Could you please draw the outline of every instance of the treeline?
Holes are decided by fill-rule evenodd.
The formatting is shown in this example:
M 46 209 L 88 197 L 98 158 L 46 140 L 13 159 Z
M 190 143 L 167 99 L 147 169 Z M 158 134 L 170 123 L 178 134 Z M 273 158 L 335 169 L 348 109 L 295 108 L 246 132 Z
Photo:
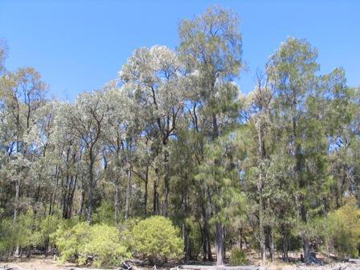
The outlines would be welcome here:
M 122 68 L 117 78 L 110 82 L 101 90 L 79 94 L 74 103 L 48 99 L 48 86 L 34 68 L 21 68 L 15 71 L 6 70 L 4 64 L 7 51 L 4 45 L 0 52 L 0 217 L 2 221 L 0 235 L 0 253 L 18 255 L 23 251 L 34 249 L 47 250 L 51 245 L 51 236 L 66 219 L 75 226 L 78 221 L 121 228 L 132 220 L 157 215 L 169 217 L 180 230 L 184 248 L 184 260 L 196 259 L 213 260 L 212 248 L 215 247 L 217 263 L 223 264 L 226 251 L 235 246 L 259 250 L 263 261 L 268 257 L 273 259 L 277 250 L 286 261 L 289 251 L 302 249 L 306 261 L 310 259 L 311 250 L 321 250 L 351 256 L 357 255 L 360 241 L 359 220 L 360 147 L 359 128 L 359 89 L 347 86 L 344 69 L 337 68 L 328 74 L 320 75 L 316 49 L 303 39 L 288 38 L 268 60 L 263 74 L 257 72 L 257 83 L 248 95 L 242 94 L 236 82 L 245 65 L 242 59 L 242 40 L 237 13 L 218 7 L 211 7 L 203 15 L 181 22 L 179 28 L 180 43 L 175 51 L 163 46 L 137 49 Z

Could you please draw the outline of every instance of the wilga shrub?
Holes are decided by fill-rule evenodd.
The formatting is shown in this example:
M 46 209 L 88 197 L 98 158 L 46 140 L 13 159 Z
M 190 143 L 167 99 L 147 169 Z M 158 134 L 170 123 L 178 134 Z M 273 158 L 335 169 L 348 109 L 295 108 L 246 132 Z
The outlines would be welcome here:
M 184 246 L 182 240 L 179 236 L 179 230 L 174 227 L 170 219 L 160 216 L 154 216 L 141 221 L 136 225 L 133 228 L 130 233 L 132 238 L 131 245 L 132 249 L 136 254 L 148 259 L 153 264 L 161 264 L 165 262 L 170 258 L 176 258 L 182 255 Z
M 127 248 L 122 243 L 119 231 L 115 227 L 103 224 L 99 224 L 92 226 L 85 222 L 83 222 L 71 227 L 60 227 L 56 233 L 55 238 L 55 242 L 60 252 L 61 256 L 60 258 L 62 262 L 72 259 L 75 259 L 78 264 L 83 265 L 87 263 L 88 258 L 92 257 L 92 261 L 95 267 L 106 266 L 113 266 L 118 265 L 125 259 L 129 258 L 130 254 Z
M 245 251 L 242 250 L 238 248 L 233 248 L 231 251 L 230 259 L 230 263 L 232 266 L 245 265 L 247 264 L 247 257 Z
M 106 266 L 113 266 L 121 264 L 124 260 L 129 258 L 131 254 L 126 246 L 122 242 L 121 238 L 120 233 L 117 228 L 107 225 L 98 224 L 91 227 L 88 241 L 79 249 L 82 254 L 82 258 L 89 256 L 93 256 L 94 260 L 93 262 L 95 267 Z
M 358 257 L 359 253 L 360 239 L 360 209 L 356 205 L 356 201 L 350 199 L 348 203 L 340 208 L 334 211 L 329 214 L 326 220 L 326 225 L 328 240 L 331 244 L 337 253 L 341 256 L 345 256 Z
M 83 246 L 89 241 L 90 231 L 90 224 L 83 222 L 77 224 L 74 226 L 68 226 L 68 224 L 62 224 L 56 232 L 54 236 L 54 240 L 57 247 L 61 255 L 60 259 L 62 263 L 72 258 L 77 258 L 80 256 L 80 252 Z
M 13 218 L 3 219 L 0 224 L 0 255 L 5 255 L 9 254 L 13 252 L 17 246 L 21 249 L 37 245 L 37 237 L 36 230 L 34 230 L 34 213 L 31 209 L 24 214 L 19 214 L 16 221 L 14 222 Z

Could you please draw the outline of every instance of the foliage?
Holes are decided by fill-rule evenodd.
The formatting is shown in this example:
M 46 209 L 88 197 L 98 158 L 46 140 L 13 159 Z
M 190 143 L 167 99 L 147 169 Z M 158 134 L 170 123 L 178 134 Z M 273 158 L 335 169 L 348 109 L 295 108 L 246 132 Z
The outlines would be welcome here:
M 61 261 L 64 262 L 75 256 L 81 256 L 80 252 L 83 247 L 88 241 L 90 237 L 90 225 L 85 222 L 81 222 L 72 227 L 68 228 L 63 226 L 58 229 L 55 234 L 55 243 L 59 250 L 61 254 Z
M 66 229 L 61 228 L 56 233 L 55 242 L 58 247 L 61 254 L 61 261 L 65 261 L 75 257 L 79 264 L 86 264 L 89 257 L 93 258 L 94 266 L 112 266 L 120 264 L 125 259 L 129 257 L 130 255 L 126 247 L 122 244 L 119 231 L 114 227 L 108 225 L 98 224 L 91 226 L 87 223 L 83 222 Z
M 238 248 L 234 248 L 231 250 L 230 259 L 230 264 L 233 266 L 241 265 L 245 265 L 247 264 L 247 260 L 246 253 L 245 251 Z
M 95 223 L 104 223 L 110 225 L 114 224 L 114 208 L 112 202 L 108 201 L 102 201 L 102 204 L 97 208 L 95 214 L 94 212 L 93 221 Z
M 152 264 L 161 263 L 165 262 L 169 258 L 176 258 L 182 255 L 183 249 L 183 244 L 182 240 L 179 236 L 179 230 L 173 226 L 171 220 L 161 216 L 154 216 L 139 222 L 131 231 L 132 239 L 132 248 L 136 254 L 139 254 L 149 259 Z
M 0 239 L 0 252 L 5 253 L 14 250 L 18 246 L 22 248 L 28 247 L 32 245 L 34 246 L 38 243 L 38 239 L 37 234 L 33 232 L 34 222 L 34 215 L 33 211 L 29 210 L 28 212 L 19 216 L 17 222 L 10 218 L 5 219 L 1 222 Z
M 352 198 L 349 203 L 334 211 L 329 214 L 326 220 L 326 229 L 327 235 L 334 248 L 340 256 L 357 257 L 359 253 L 358 248 L 360 244 L 360 209 L 356 205 L 354 200 Z
M 80 247 L 80 253 L 79 262 L 84 262 L 88 256 L 94 256 L 94 266 L 98 267 L 101 266 L 113 266 L 121 264 L 124 260 L 130 257 L 130 254 L 126 246 L 124 246 L 122 240 L 120 236 L 120 232 L 114 227 L 107 225 L 97 224 L 91 227 L 90 232 L 89 238 L 84 245 Z
M 50 98 L 47 94 L 48 86 L 31 66 L 8 71 L 4 65 L 8 50 L 6 44 L 0 41 L 0 251 L 3 255 L 20 255 L 34 249 L 45 251 L 57 245 L 63 261 L 73 257 L 83 264 L 89 255 L 97 266 L 116 264 L 128 256 L 128 250 L 156 262 L 180 256 L 184 245 L 185 261 L 201 256 L 211 262 L 215 243 L 217 263 L 222 264 L 224 251 L 237 243 L 260 250 L 262 261 L 275 254 L 273 247 L 281 251 L 286 261 L 290 250 L 303 248 L 305 259 L 309 259 L 311 249 L 321 249 L 354 256 L 358 242 L 358 210 L 355 206 L 360 204 L 360 137 L 360 88 L 347 86 L 345 71 L 339 67 L 327 74 L 321 74 L 317 49 L 304 39 L 288 37 L 270 57 L 265 67 L 265 75 L 258 71 L 254 90 L 244 95 L 236 81 L 244 65 L 242 57 L 242 38 L 238 14 L 218 6 L 212 6 L 199 16 L 181 21 L 179 28 L 179 43 L 176 50 L 163 46 L 137 48 L 120 70 L 118 76 L 106 84 L 103 89 L 79 94 L 75 102 L 67 102 Z M 166 217 L 170 217 L 182 231 L 177 230 Z M 357 202 L 347 202 L 353 196 Z

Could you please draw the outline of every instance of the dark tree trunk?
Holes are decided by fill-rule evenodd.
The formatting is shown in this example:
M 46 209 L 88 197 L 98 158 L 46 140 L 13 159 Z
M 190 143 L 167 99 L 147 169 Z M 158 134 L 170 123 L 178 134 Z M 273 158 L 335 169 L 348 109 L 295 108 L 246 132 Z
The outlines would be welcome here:
M 282 238 L 283 236 L 282 246 L 282 250 L 283 256 L 282 256 L 284 261 L 289 261 L 288 253 L 289 249 L 289 240 L 288 233 L 284 228 L 282 229 L 283 233 Z
M 169 154 L 166 148 L 164 151 L 164 169 L 165 173 L 164 180 L 164 199 L 163 214 L 166 218 L 168 215 L 168 202 L 169 186 L 170 186 L 169 182 L 170 174 L 169 176 L 170 171 L 169 164 Z M 166 143 L 164 143 L 165 148 L 166 147 Z
M 93 200 L 94 179 L 93 170 L 94 163 L 94 159 L 92 151 L 90 151 L 90 156 L 89 175 L 89 188 L 88 203 L 87 222 L 90 223 L 91 221 L 92 214 Z
M 305 262 L 309 262 L 310 260 L 310 245 L 309 240 L 307 236 L 303 235 L 302 239 L 303 245 L 304 256 L 304 260 Z
M 147 212 L 148 196 L 148 188 L 149 172 L 149 167 L 147 164 L 145 178 L 144 190 L 145 188 L 144 197 L 144 215 L 145 217 L 147 216 Z
M 114 218 L 115 224 L 117 224 L 119 220 L 119 192 L 120 194 L 119 188 L 117 185 L 116 188 L 114 198 Z
M 126 192 L 125 205 L 125 219 L 128 219 L 129 217 L 130 204 L 131 190 L 131 182 L 132 172 L 131 165 L 128 171 L 127 184 Z
M 271 261 L 275 260 L 274 259 L 274 239 L 272 226 L 271 228 L 269 225 L 267 233 L 268 239 L 269 252 Z
M 218 265 L 223 265 L 224 263 L 224 228 L 222 224 L 218 222 L 216 224 L 216 240 L 215 244 L 217 260 L 216 263 Z
M 190 231 L 186 223 L 183 224 L 184 234 L 184 245 L 185 253 L 184 262 L 187 263 L 189 262 L 191 257 L 190 242 L 189 231 Z
M 159 171 L 157 167 L 155 170 L 155 172 L 156 176 L 154 180 L 153 193 L 153 211 L 154 215 L 158 215 L 159 213 L 159 201 L 157 189 L 158 187 L 159 175 Z

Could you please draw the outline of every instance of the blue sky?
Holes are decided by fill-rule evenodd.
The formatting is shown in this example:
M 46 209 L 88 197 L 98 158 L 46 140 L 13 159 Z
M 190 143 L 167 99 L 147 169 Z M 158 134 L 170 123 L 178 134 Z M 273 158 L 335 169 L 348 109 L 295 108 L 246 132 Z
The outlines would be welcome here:
M 177 29 L 182 18 L 190 18 L 205 11 L 208 6 L 215 4 L 232 9 L 240 15 L 243 38 L 243 58 L 249 68 L 241 74 L 239 83 L 242 91 L 246 93 L 253 89 L 256 69 L 263 69 L 268 58 L 288 36 L 306 39 L 319 49 L 319 61 L 322 73 L 330 72 L 335 67 L 342 67 L 346 70 L 349 86 L 360 86 L 360 0 L 311 0 L 293 1 L 287 0 L 235 1 L 156 0 L 152 1 L 126 0 L 122 1 L 108 0 L 97 1 L 93 0 L 65 0 L 61 1 L 51 0 L 0 0 L 0 38 L 6 39 L 9 49 L 9 56 L 5 65 L 10 71 L 25 66 L 35 67 L 42 75 L 51 88 L 50 92 L 51 96 L 73 101 L 78 93 L 102 88 L 107 81 L 115 78 L 121 67 L 136 48 L 144 46 L 165 45 L 174 49 L 179 43 Z

